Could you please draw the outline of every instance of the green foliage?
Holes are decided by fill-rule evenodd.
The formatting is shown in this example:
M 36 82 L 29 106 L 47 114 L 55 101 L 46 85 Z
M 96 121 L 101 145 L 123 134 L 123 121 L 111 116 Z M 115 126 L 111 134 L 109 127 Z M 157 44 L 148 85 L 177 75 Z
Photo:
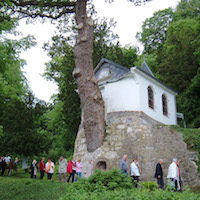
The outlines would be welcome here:
M 100 192 L 106 190 L 114 190 L 119 188 L 123 188 L 125 189 L 130 188 L 133 186 L 131 177 L 128 177 L 124 174 L 118 169 L 113 169 L 109 171 L 103 171 L 99 169 L 95 170 L 95 173 L 90 176 L 89 179 L 80 179 L 78 183 L 74 186 L 77 190 L 84 190 L 90 192 Z
M 129 187 L 119 186 L 116 181 L 112 182 L 111 177 L 107 177 L 110 179 L 112 187 L 106 186 L 102 186 L 104 182 L 97 183 L 91 186 L 90 180 L 82 179 L 77 182 L 64 184 L 58 181 L 57 166 L 56 167 L 56 173 L 54 173 L 51 181 L 47 180 L 46 174 L 42 181 L 37 178 L 37 180 L 31 179 L 29 174 L 24 172 L 20 168 L 16 173 L 14 170 L 10 178 L 7 176 L 7 172 L 4 176 L 0 176 L 0 195 L 2 199 L 9 199 L 16 200 L 27 199 L 41 200 L 39 199 L 57 200 L 55 199 L 64 200 L 100 200 L 104 199 L 109 200 L 169 200 L 200 200 L 200 195 L 198 192 L 197 194 L 193 193 L 188 189 L 181 193 L 164 191 L 160 189 L 155 190 L 151 191 L 149 189 L 141 188 L 134 188 L 133 185 Z M 120 176 L 120 174 L 116 174 L 115 169 L 111 174 L 116 176 Z M 98 177 L 100 175 L 97 170 Z M 123 179 L 123 181 L 127 181 L 127 179 Z M 102 188 L 104 189 L 98 189 L 98 187 Z M 94 188 L 96 184 L 96 190 Z M 115 177 L 112 178 L 115 179 Z
M 40 181 L 38 180 L 33 180 L 28 177 L 27 178 L 9 177 L 11 178 L 5 177 L 6 178 L 0 177 L 0 184 L 1 190 L 0 192 L 1 198 L 6 200 L 9 199 L 17 200 L 26 199 L 32 199 L 37 200 L 42 199 L 55 200 L 57 199 L 67 191 L 67 188 L 65 184 L 53 181 L 45 180 Z
M 195 96 L 196 96 L 200 97 L 200 68 L 199 68 L 196 76 L 193 77 L 195 78 L 193 78 L 189 87 L 189 89 L 190 95 Z
M 194 54 L 196 50 L 196 45 L 193 45 L 193 42 L 199 34 L 198 25 L 199 27 L 199 22 L 194 19 L 183 19 L 185 20 L 180 20 L 176 22 L 172 22 L 168 29 L 167 35 L 167 39 L 163 47 L 163 48 L 158 57 L 159 59 L 159 65 L 158 72 L 162 81 L 166 83 L 170 86 L 176 90 L 181 93 L 187 88 L 190 81 L 196 73 L 199 66 L 197 58 Z
M 14 29 L 18 22 L 16 19 L 12 20 L 10 16 L 6 14 L 5 10 L 1 7 L 0 12 L 0 72 L 0 120 L 1 132 L 1 138 L 0 142 L 1 146 L 1 152 L 14 152 L 18 147 L 19 152 L 29 152 L 26 145 L 28 145 L 31 138 L 33 134 L 31 125 L 24 123 L 29 123 L 29 113 L 26 117 L 26 114 L 29 112 L 26 106 L 25 100 L 25 96 L 27 96 L 29 90 L 26 79 L 22 71 L 22 67 L 25 65 L 24 61 L 19 58 L 19 54 L 20 54 L 22 50 L 26 50 L 32 46 L 36 44 L 33 37 L 31 36 L 24 37 L 18 40 L 7 39 L 7 35 L 4 33 L 14 33 Z M 9 1 L 4 1 L 4 3 L 9 3 Z M 24 139 L 25 134 L 30 134 L 25 137 Z M 40 136 L 37 135 L 36 138 Z M 23 132 L 28 131 L 25 133 Z
M 158 186 L 156 182 L 146 181 L 148 182 L 144 181 L 146 182 L 142 182 L 140 185 L 142 189 L 146 189 L 150 191 L 154 191 L 159 188 L 158 187 Z
M 169 180 L 171 182 L 167 182 L 169 183 L 165 185 L 165 189 L 168 191 L 175 191 L 175 183 L 174 182 Z
M 53 44 L 50 46 L 46 44 L 45 48 L 49 53 L 52 59 L 47 65 L 45 76 L 49 79 L 52 79 L 58 83 L 59 89 L 59 95 L 57 99 L 55 99 L 54 104 L 55 108 L 50 112 L 55 114 L 50 117 L 50 123 L 55 129 L 58 125 L 62 130 L 62 132 L 58 131 L 57 134 L 62 134 L 64 143 L 63 144 L 65 150 L 73 151 L 74 143 L 80 122 L 80 101 L 78 95 L 76 91 L 76 86 L 74 78 L 72 77 L 72 73 L 75 64 L 74 60 L 73 49 L 70 45 L 66 43 L 65 38 L 56 36 L 52 38 Z M 59 121 L 56 124 L 51 122 L 53 120 Z M 56 107 L 58 108 L 56 112 Z
M 6 104 L 1 117 L 0 115 L 0 120 L 3 126 L 3 131 L 4 135 L 0 142 L 0 148 L 1 152 L 8 152 L 27 156 L 32 155 L 36 155 L 46 150 L 47 151 L 49 147 L 48 143 L 49 139 L 47 134 L 37 132 L 37 123 L 35 123 L 41 115 L 36 114 L 34 104 L 33 106 L 34 100 L 30 93 L 25 102 L 20 100 L 10 99 Z
M 198 8 L 200 7 L 200 3 L 199 0 L 183 0 L 178 4 L 177 9 L 175 15 L 175 20 L 178 20 L 186 18 L 195 18 L 200 16 L 200 10 Z
M 0 138 L 4 136 L 3 133 L 3 126 L 0 126 Z
M 184 140 L 187 144 L 187 148 L 193 151 L 197 151 L 199 155 L 199 159 L 200 157 L 200 129 L 196 129 L 182 128 L 178 126 L 170 126 L 174 129 L 181 132 L 183 134 L 184 138 Z M 197 162 L 198 167 L 198 171 L 200 171 L 200 158 L 198 164 Z
M 178 96 L 177 103 L 178 101 L 178 108 L 179 112 L 185 113 L 184 114 L 187 127 L 191 127 L 198 128 L 200 127 L 200 106 L 199 102 L 200 98 L 200 69 L 199 69 L 196 76 L 192 79 L 190 84 L 188 88 L 181 94 L 183 95 Z
M 94 32 L 93 59 L 93 65 L 95 68 L 101 58 L 106 58 L 124 66 L 129 68 L 134 66 L 134 63 L 137 59 L 137 48 L 129 46 L 125 47 L 121 47 L 119 42 L 117 42 L 118 36 L 119 35 L 114 34 L 112 30 L 113 27 L 115 27 L 116 23 L 112 20 L 109 21 L 103 18 L 102 21 L 98 19 L 96 24 L 95 27 Z
M 162 10 L 154 13 L 153 17 L 149 18 L 146 19 L 142 26 L 142 32 L 138 32 L 136 37 L 144 46 L 144 52 L 147 53 L 152 53 L 162 46 L 166 38 L 167 32 L 168 27 L 172 20 L 174 14 L 172 9 L 171 8 L 167 8 L 169 9 Z
M 126 176 L 126 174 L 120 173 L 122 172 L 118 169 L 114 169 L 116 168 L 113 169 L 109 171 L 103 171 L 99 169 L 95 171 L 95 173 L 90 176 L 88 180 L 91 185 L 97 187 L 98 183 L 100 186 L 107 187 L 107 188 L 112 190 L 118 188 L 131 188 L 132 184 L 132 180 L 131 178 Z

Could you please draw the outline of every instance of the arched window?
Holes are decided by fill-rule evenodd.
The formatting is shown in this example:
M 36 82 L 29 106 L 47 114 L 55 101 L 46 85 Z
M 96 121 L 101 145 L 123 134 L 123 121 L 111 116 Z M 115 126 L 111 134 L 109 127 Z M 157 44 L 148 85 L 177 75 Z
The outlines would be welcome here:
M 167 103 L 167 99 L 165 95 L 163 93 L 162 98 L 162 103 L 163 111 L 163 115 L 166 115 L 167 117 L 168 113 Z
M 149 86 L 148 87 L 148 106 L 153 109 L 154 109 L 154 96 L 152 88 Z

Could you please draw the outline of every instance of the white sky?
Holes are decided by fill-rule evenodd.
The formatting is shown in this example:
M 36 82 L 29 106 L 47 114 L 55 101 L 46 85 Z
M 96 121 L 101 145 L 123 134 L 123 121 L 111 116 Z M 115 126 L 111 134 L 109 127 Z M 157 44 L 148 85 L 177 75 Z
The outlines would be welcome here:
M 106 3 L 102 0 L 92 0 L 96 8 L 98 16 L 108 18 L 114 18 L 115 21 L 117 21 L 117 26 L 113 31 L 119 35 L 120 44 L 124 46 L 128 44 L 135 45 L 140 45 L 135 38 L 137 32 L 141 30 L 142 22 L 147 18 L 152 17 L 154 12 L 170 7 L 175 8 L 180 0 L 153 0 L 149 3 L 140 7 L 135 7 L 133 3 L 127 2 L 127 0 L 115 0 L 112 4 Z M 55 30 L 55 26 L 48 23 L 43 24 L 39 23 L 29 24 L 25 24 L 25 21 L 21 21 L 18 30 L 22 32 L 25 37 L 28 34 L 34 35 L 37 41 L 37 46 L 32 48 L 26 52 L 23 52 L 20 57 L 26 60 L 27 64 L 24 68 L 25 74 L 29 82 L 30 87 L 37 98 L 42 100 L 49 101 L 52 94 L 57 92 L 57 87 L 55 83 L 46 80 L 40 75 L 44 73 L 45 68 L 44 63 L 50 60 L 46 53 L 42 49 L 43 43 L 50 40 Z

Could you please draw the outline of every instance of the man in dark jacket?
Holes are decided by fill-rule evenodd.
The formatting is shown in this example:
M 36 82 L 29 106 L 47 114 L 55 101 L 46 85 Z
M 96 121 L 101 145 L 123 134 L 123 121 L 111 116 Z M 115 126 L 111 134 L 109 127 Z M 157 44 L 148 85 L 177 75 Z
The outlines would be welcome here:
M 159 187 L 159 188 L 164 189 L 163 173 L 162 168 L 163 160 L 161 158 L 159 162 L 156 166 L 155 176 L 153 177 L 157 178 L 157 183 Z
M 5 155 L 2 157 L 2 177 L 6 169 L 6 166 Z

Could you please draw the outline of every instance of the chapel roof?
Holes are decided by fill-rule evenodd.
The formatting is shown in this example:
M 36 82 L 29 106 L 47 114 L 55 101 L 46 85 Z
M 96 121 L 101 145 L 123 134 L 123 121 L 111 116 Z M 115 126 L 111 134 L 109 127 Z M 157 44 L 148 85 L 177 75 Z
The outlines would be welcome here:
M 99 81 L 99 85 L 103 85 L 110 82 L 114 82 L 119 80 L 125 77 L 130 74 L 132 70 L 128 68 L 118 64 L 105 58 L 102 58 L 94 70 L 95 75 L 97 78 L 99 74 L 102 70 L 107 69 L 109 69 L 110 73 L 110 74 L 109 78 L 102 80 Z M 141 67 L 136 66 L 132 68 L 134 69 L 138 70 L 152 79 L 156 81 L 160 84 L 166 87 L 172 91 L 177 94 L 177 91 L 176 91 L 155 77 L 151 70 L 144 59 L 143 63 Z
M 145 59 L 144 57 L 143 63 L 141 67 L 142 70 L 154 77 L 155 77 L 151 70 L 147 64 L 145 60 Z
M 106 69 L 109 70 L 109 75 L 108 79 L 101 81 L 102 82 L 106 82 L 104 81 L 109 82 L 116 81 L 120 79 L 124 76 L 128 74 L 129 72 L 130 74 L 130 69 L 123 66 L 107 59 L 106 58 L 102 58 L 94 70 L 95 76 L 98 77 L 101 72 L 102 71 Z

